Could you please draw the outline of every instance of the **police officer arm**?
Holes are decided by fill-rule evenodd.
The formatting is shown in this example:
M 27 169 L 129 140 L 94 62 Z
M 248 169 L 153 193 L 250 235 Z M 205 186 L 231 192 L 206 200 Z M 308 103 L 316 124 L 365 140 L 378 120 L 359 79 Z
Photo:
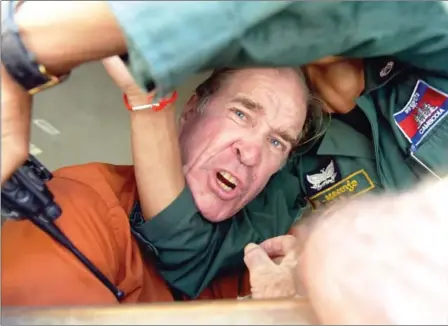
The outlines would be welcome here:
M 28 1 L 20 6 L 15 15 L 15 19 L 19 28 L 21 39 L 29 51 L 35 54 L 37 61 L 47 67 L 50 72 L 57 75 L 61 75 L 83 63 L 126 52 L 126 40 L 121 28 L 108 5 L 104 1 L 81 2 L 55 2 L 51 3 Z
M 277 1 L 260 3 L 245 1 L 209 2 L 201 3 L 187 2 L 177 3 L 175 13 L 170 2 L 139 2 L 129 3 L 117 1 L 77 2 L 68 4 L 30 2 L 23 4 L 16 16 L 23 41 L 27 48 L 36 55 L 37 61 L 45 65 L 55 74 L 61 74 L 85 62 L 99 59 L 129 51 L 133 75 L 141 86 L 154 78 L 160 89 L 169 92 L 191 74 L 208 68 L 226 65 L 236 66 L 247 65 L 300 65 L 331 55 L 362 57 L 393 55 L 423 68 L 448 71 L 446 61 L 448 42 L 446 27 L 448 22 L 448 6 L 444 1 L 421 2 L 390 1 L 386 2 L 297 2 Z
M 185 181 L 182 169 L 179 146 L 177 138 L 176 117 L 174 105 L 170 105 L 160 112 L 152 112 L 148 110 L 137 111 L 131 113 L 131 127 L 132 148 L 136 181 L 145 219 L 149 219 L 161 212 L 166 207 L 181 193 L 185 186 Z M 142 105 L 148 103 L 141 101 Z
M 185 182 L 182 167 L 177 131 L 175 105 L 169 105 L 157 113 L 150 109 L 134 111 L 130 112 L 132 149 L 134 168 L 139 197 L 145 219 L 149 219 L 158 214 L 177 197 L 185 186 Z M 126 66 L 118 56 L 101 60 L 107 72 L 121 90 L 126 94 L 129 105 L 135 107 L 149 104 L 149 98 L 155 96 L 154 92 L 148 93 L 140 88 L 130 74 Z
M 163 4 L 159 4 L 159 14 L 143 25 L 130 24 L 141 16 L 150 14 L 151 1 L 139 3 L 139 13 L 124 13 L 124 4 L 111 0 L 110 4 L 125 32 L 129 43 L 140 45 L 129 49 L 135 67 L 151 64 L 151 73 L 133 69 L 134 76 L 142 83 L 152 79 L 161 90 L 170 91 L 192 73 L 220 66 L 245 66 L 249 65 L 268 66 L 303 65 L 331 55 L 353 57 L 395 56 L 400 60 L 421 68 L 448 73 L 448 7 L 444 1 L 418 2 L 385 1 L 335 2 L 300 1 L 296 2 L 274 1 L 260 3 L 245 1 L 205 2 L 200 4 L 178 4 L 180 14 L 174 13 Z M 162 45 L 158 53 L 151 52 L 151 47 Z M 149 33 L 156 29 L 159 33 Z
M 106 3 L 98 1 L 74 2 L 57 2 L 28 1 L 19 8 L 15 18 L 22 41 L 27 49 L 35 56 L 37 62 L 44 65 L 51 74 L 60 75 L 67 73 L 76 66 L 82 63 L 126 52 L 126 42 L 120 27 Z M 1 99 L 2 115 L 2 160 L 1 183 L 7 180 L 14 170 L 19 167 L 28 156 L 30 121 L 31 96 L 10 76 L 2 63 L 1 67 L 2 77 L 1 81 L 2 95 Z

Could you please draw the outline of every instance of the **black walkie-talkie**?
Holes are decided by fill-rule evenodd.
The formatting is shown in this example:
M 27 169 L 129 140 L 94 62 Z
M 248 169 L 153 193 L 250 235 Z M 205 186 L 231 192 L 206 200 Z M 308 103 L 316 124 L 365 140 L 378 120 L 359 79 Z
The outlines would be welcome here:
M 17 220 L 21 220 L 28 219 L 75 255 L 116 297 L 119 301 L 124 298 L 124 293 L 120 290 L 111 282 L 107 278 L 100 270 L 83 255 L 65 235 L 54 222 L 61 216 L 62 211 L 58 204 L 54 201 L 54 196 L 48 188 L 45 183 L 52 179 L 52 175 L 50 171 L 33 156 L 30 154 L 28 159 L 19 169 L 15 171 L 11 178 L 5 182 L 1 189 L 1 211 L 2 217 Z
M 52 179 L 52 175 L 34 156 L 30 155 L 28 159 L 12 176 L 1 188 L 2 210 L 2 217 L 20 220 L 30 216 L 39 216 L 39 218 L 50 221 L 56 220 L 62 213 L 61 208 L 54 202 L 54 198 L 52 194 L 48 189 L 45 183 Z

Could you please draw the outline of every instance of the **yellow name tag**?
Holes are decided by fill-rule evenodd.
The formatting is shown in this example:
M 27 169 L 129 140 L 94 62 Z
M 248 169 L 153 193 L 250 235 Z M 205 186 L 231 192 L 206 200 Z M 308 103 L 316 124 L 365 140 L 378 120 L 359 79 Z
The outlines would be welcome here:
M 337 183 L 328 188 L 325 189 L 309 198 L 314 210 L 319 208 L 319 207 L 335 200 L 339 200 L 343 198 L 357 196 L 369 191 L 376 187 L 366 172 L 362 169 L 346 177 Z

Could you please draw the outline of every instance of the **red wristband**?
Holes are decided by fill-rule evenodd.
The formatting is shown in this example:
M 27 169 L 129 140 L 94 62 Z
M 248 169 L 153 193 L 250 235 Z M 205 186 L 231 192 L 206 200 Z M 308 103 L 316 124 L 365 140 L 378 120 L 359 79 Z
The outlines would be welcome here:
M 126 108 L 130 111 L 142 110 L 147 109 L 151 109 L 155 112 L 161 111 L 162 110 L 167 106 L 170 104 L 174 103 L 176 100 L 178 95 L 176 91 L 174 91 L 171 96 L 170 98 L 162 98 L 160 102 L 156 103 L 151 103 L 153 98 L 153 96 L 148 96 L 148 104 L 132 107 L 129 103 L 127 96 L 124 92 L 123 96 L 123 100 Z

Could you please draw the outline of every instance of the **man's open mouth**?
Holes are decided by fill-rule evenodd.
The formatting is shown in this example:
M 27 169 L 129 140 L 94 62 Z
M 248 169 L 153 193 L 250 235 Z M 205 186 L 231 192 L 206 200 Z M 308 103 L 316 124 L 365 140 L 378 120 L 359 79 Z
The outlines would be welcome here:
M 216 174 L 218 181 L 219 186 L 224 190 L 226 191 L 230 191 L 234 189 L 238 184 L 238 180 L 231 174 L 225 171 L 221 171 Z

